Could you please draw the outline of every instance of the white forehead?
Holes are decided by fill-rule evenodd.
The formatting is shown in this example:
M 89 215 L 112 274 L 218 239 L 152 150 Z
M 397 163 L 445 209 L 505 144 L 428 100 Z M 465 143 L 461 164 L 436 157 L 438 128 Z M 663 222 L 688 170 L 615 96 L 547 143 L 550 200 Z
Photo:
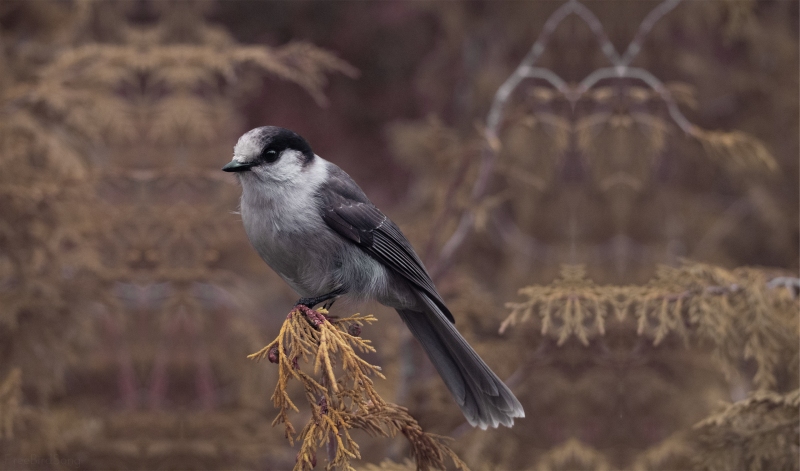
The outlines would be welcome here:
M 262 141 L 259 137 L 258 129 L 249 131 L 240 137 L 234 148 L 234 159 L 242 162 L 250 160 L 258 155 L 262 149 Z

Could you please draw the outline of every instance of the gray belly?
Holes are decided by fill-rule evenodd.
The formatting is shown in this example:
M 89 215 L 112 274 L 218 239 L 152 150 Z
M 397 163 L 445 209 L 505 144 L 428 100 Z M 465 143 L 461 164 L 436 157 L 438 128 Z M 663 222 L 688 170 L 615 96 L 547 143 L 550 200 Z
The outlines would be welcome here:
M 369 255 L 361 248 L 332 231 L 315 211 L 275 211 L 287 204 L 249 202 L 243 197 L 241 215 L 248 238 L 263 260 L 276 272 L 302 297 L 315 297 L 327 294 L 341 288 L 351 297 L 361 300 L 376 300 L 382 304 L 396 308 L 410 308 L 418 304 L 414 290 L 402 279 Z
M 396 308 L 410 308 L 418 304 L 414 292 L 408 284 L 359 247 L 330 230 L 322 221 L 301 231 L 280 230 L 276 225 L 265 220 L 260 227 L 245 220 L 245 228 L 251 242 L 263 260 L 287 282 L 301 297 L 317 297 L 343 287 L 349 297 L 359 300 L 376 300 L 382 304 Z
M 336 265 L 336 241 L 329 236 L 336 234 L 325 234 L 321 228 L 311 228 L 307 230 L 295 231 L 279 230 L 267 220 L 262 228 L 245 223 L 246 231 L 251 242 L 263 260 L 303 297 L 314 297 L 336 289 L 332 270 Z

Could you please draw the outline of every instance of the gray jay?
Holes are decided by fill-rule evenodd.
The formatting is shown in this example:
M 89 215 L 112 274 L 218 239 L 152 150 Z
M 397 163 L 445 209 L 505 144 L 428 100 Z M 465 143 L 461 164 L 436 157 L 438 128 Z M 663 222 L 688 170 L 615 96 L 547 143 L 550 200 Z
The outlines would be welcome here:
M 235 145 L 233 160 L 221 169 L 227 172 L 235 172 L 242 187 L 240 212 L 247 236 L 261 258 L 302 297 L 297 303 L 310 307 L 346 295 L 362 300 L 375 300 L 396 310 L 413 335 L 420 343 L 470 424 L 484 429 L 501 424 L 511 428 L 515 417 L 524 417 L 523 407 L 505 384 L 489 368 L 454 327 L 454 319 L 435 287 L 423 264 L 399 228 L 371 203 L 359 186 L 339 167 L 314 154 L 306 140 L 292 131 L 277 127 L 267 126 L 253 129 L 242 136 Z

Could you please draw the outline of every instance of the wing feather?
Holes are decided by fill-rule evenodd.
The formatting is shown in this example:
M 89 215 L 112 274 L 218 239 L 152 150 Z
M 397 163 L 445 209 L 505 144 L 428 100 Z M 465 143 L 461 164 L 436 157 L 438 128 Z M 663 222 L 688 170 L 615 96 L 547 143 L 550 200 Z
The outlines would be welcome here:
M 397 225 L 372 204 L 347 174 L 336 166 L 332 166 L 328 181 L 321 186 L 317 194 L 322 218 L 330 228 L 346 239 L 356 244 L 368 254 L 388 267 L 428 295 L 452 323 L 454 319 L 441 298 L 423 264 Z

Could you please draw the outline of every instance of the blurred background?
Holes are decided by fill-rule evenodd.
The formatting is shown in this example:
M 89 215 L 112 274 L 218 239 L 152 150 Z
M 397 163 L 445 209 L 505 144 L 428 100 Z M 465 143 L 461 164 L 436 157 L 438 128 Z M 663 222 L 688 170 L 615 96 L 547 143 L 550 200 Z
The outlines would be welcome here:
M 374 313 L 380 321 L 362 332 L 378 349 L 365 357 L 388 376 L 376 383 L 384 399 L 406 406 L 427 431 L 453 437 L 452 447 L 474 470 L 571 469 L 798 469 L 798 69 L 798 2 L 793 0 L 635 1 L 334 1 L 155 1 L 3 0 L 0 4 L 0 459 L 4 470 L 250 469 L 291 470 L 297 452 L 271 424 L 275 366 L 245 359 L 274 337 L 297 296 L 262 262 L 247 241 L 237 211 L 240 189 L 232 176 L 219 171 L 242 132 L 266 124 L 290 128 L 307 138 L 316 153 L 344 168 L 404 231 L 430 269 L 463 334 L 520 399 L 528 415 L 511 429 L 482 431 L 469 428 L 433 369 L 392 310 L 376 305 L 336 305 L 332 314 Z M 412 469 L 403 440 L 358 436 L 365 469 Z

